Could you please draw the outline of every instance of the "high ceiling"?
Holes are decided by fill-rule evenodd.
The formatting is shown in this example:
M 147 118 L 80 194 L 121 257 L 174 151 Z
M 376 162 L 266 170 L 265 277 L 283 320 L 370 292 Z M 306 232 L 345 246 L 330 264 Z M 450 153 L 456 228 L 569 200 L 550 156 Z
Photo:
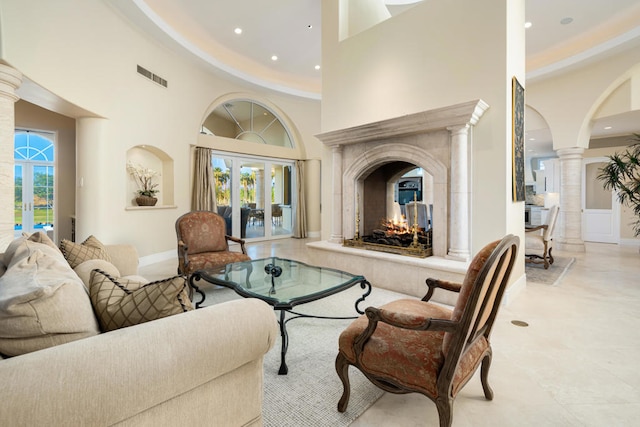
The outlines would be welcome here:
M 267 1 L 245 0 L 222 1 L 200 0 L 111 0 L 110 3 L 134 24 L 155 37 L 161 42 L 189 56 L 197 58 L 218 73 L 223 73 L 255 84 L 284 92 L 319 100 L 321 84 L 321 61 L 321 0 L 273 0 Z M 532 26 L 526 30 L 526 57 L 527 81 L 539 79 L 623 49 L 640 48 L 640 0 L 526 0 L 526 19 Z M 617 129 L 604 130 L 605 125 L 593 127 L 597 137 L 619 134 L 622 127 L 640 131 L 640 115 L 629 115 L 618 120 Z M 386 0 L 390 15 L 398 13 L 411 13 L 410 7 L 392 3 L 412 3 L 408 0 Z M 241 35 L 234 32 L 235 28 L 243 29 Z

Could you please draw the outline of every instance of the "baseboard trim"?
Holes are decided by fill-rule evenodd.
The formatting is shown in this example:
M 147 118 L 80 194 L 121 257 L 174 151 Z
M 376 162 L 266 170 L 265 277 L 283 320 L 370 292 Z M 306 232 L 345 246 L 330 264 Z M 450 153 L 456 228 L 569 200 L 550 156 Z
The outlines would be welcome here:
M 631 238 L 629 239 L 620 239 L 620 240 L 619 244 L 625 246 L 639 246 L 640 248 L 640 239 L 635 239 Z

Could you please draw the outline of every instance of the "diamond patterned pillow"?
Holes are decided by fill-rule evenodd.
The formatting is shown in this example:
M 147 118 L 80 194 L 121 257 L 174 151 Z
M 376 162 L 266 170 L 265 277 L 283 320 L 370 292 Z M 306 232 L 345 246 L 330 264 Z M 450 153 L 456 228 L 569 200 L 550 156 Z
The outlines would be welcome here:
M 192 310 L 193 306 L 188 296 L 186 278 L 178 276 L 145 284 L 127 279 L 117 279 L 98 269 L 91 271 L 89 292 L 91 301 L 102 331 L 109 331 L 138 324 Z
M 79 244 L 63 239 L 60 244 L 60 248 L 65 258 L 73 269 L 83 262 L 92 259 L 102 259 L 111 262 L 111 259 L 104 246 L 98 239 L 91 235 L 83 242 Z

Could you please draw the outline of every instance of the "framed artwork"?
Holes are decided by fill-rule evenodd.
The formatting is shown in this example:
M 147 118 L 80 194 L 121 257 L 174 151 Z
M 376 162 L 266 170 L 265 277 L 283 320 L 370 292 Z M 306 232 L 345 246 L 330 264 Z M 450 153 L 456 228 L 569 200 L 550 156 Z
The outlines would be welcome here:
M 512 179 L 513 201 L 525 201 L 525 191 L 524 156 L 524 89 L 515 76 L 512 79 L 512 160 L 513 164 L 512 171 Z

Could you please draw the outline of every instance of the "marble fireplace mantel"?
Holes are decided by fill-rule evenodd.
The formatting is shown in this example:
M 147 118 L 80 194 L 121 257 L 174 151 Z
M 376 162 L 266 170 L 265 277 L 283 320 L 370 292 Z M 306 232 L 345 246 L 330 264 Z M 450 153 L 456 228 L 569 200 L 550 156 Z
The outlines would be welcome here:
M 420 167 L 433 176 L 434 188 L 434 215 L 433 255 L 457 261 L 468 261 L 470 257 L 470 226 L 469 209 L 470 203 L 469 180 L 471 166 L 468 158 L 472 135 L 469 129 L 477 123 L 489 106 L 480 99 L 449 106 L 344 129 L 327 132 L 317 135 L 321 142 L 332 148 L 332 196 L 333 200 L 331 242 L 341 244 L 344 238 L 352 238 L 355 231 L 355 212 L 361 208 L 358 195 L 361 194 L 363 178 L 380 165 L 393 161 L 404 161 Z

